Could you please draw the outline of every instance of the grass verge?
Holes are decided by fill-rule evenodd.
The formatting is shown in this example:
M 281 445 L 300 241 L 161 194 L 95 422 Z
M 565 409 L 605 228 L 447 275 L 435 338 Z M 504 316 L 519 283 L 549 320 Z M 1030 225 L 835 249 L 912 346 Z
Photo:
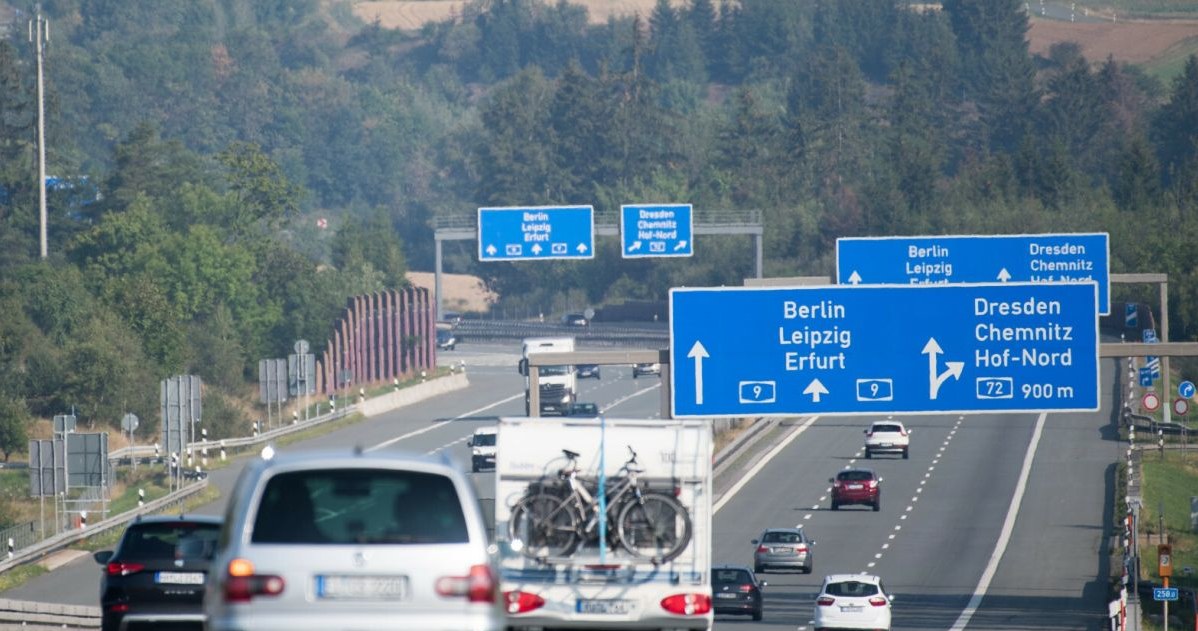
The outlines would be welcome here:
M 1141 532 L 1160 533 L 1162 524 L 1172 546 L 1174 573 L 1169 586 L 1198 589 L 1198 533 L 1194 532 L 1190 519 L 1190 498 L 1198 495 L 1198 453 L 1167 451 L 1162 458 L 1157 451 L 1142 454 L 1141 467 L 1143 478 L 1142 495 L 1145 503 L 1141 513 Z M 1157 575 L 1157 553 L 1142 543 L 1141 580 L 1159 584 L 1161 580 Z M 1149 599 L 1141 599 L 1145 616 L 1159 616 L 1162 609 L 1159 604 Z M 1193 628 L 1193 613 L 1179 606 L 1171 611 L 1171 618 L 1182 610 L 1180 617 L 1186 628 Z M 1184 573 L 1187 567 L 1192 569 L 1189 574 Z

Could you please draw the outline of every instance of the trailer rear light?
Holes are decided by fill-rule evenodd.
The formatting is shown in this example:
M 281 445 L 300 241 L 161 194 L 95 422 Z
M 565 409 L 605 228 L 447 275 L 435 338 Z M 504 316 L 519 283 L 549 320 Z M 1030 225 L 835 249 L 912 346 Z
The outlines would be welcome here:
M 504 594 L 504 598 L 506 606 L 506 611 L 510 614 L 526 613 L 544 606 L 545 602 L 544 598 L 532 593 L 520 591 L 511 591 Z
M 711 598 L 708 594 L 685 593 L 671 595 L 661 600 L 660 606 L 668 612 L 680 615 L 705 615 L 711 611 Z
M 879 596 L 874 596 L 869 599 L 869 603 L 873 606 L 878 607 L 884 606 L 888 604 L 888 602 L 886 598 Z
M 109 562 L 106 566 L 106 573 L 110 576 L 126 576 L 140 572 L 146 567 L 141 563 L 115 562 Z
M 822 596 L 817 599 L 816 604 L 819 606 L 829 606 L 834 605 L 835 599 L 829 596 Z
M 224 588 L 224 597 L 226 602 L 233 603 L 249 603 L 254 597 L 263 596 L 277 596 L 283 592 L 285 587 L 285 582 L 282 577 L 274 575 L 256 575 L 253 563 L 245 559 L 236 558 L 230 561 L 228 565 Z
M 448 597 L 466 597 L 469 602 L 477 602 L 494 603 L 496 598 L 497 585 L 490 567 L 486 565 L 473 565 L 467 576 L 452 576 L 438 578 L 435 584 L 435 589 L 438 595 Z

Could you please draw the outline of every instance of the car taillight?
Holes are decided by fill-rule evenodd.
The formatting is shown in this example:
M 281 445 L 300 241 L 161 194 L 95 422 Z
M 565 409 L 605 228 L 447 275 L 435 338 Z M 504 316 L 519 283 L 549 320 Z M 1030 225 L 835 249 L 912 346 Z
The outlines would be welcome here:
M 800 552 L 800 553 L 809 551 L 808 550 L 808 546 L 805 544 L 801 544 L 796 547 L 796 552 Z
M 743 584 L 738 586 L 738 591 L 743 593 L 747 593 L 752 591 L 752 586 L 748 584 Z
M 130 605 L 127 603 L 115 603 L 107 606 L 107 610 L 112 613 L 127 613 L 130 609 Z
M 512 614 L 525 613 L 540 608 L 545 604 L 545 600 L 538 595 L 521 591 L 511 591 L 504 594 L 507 613 Z
M 834 605 L 835 599 L 829 596 L 822 596 L 817 599 L 816 604 L 819 606 L 829 606 Z
M 878 484 L 876 480 L 870 480 L 869 483 L 869 488 L 874 489 L 872 488 L 876 488 Z
M 903 431 L 900 431 L 900 435 L 905 437 L 907 436 L 907 432 L 905 430 L 901 430 Z
M 465 597 L 470 602 L 477 602 L 494 603 L 496 597 L 497 585 L 490 567 L 486 565 L 476 565 L 471 567 L 468 576 L 452 576 L 438 578 L 435 584 L 435 589 L 438 595 L 446 597 Z
M 770 552 L 770 548 L 764 545 L 760 545 L 757 549 L 758 554 L 759 553 L 766 553 Z
M 110 576 L 125 576 L 139 572 L 145 568 L 144 564 L 139 563 L 119 562 L 111 562 L 106 565 L 106 573 Z
M 238 558 L 230 561 L 227 567 L 224 589 L 224 597 L 226 602 L 233 603 L 241 603 L 250 602 L 255 596 L 277 596 L 283 592 L 285 587 L 285 582 L 282 577 L 274 575 L 257 575 L 251 561 Z
M 662 608 L 668 612 L 681 615 L 704 615 L 711 611 L 711 597 L 705 594 L 685 593 L 671 595 L 661 600 L 660 604 Z
M 883 597 L 879 596 L 874 596 L 869 599 L 869 603 L 873 606 L 877 607 L 884 606 L 888 603 L 887 599 Z

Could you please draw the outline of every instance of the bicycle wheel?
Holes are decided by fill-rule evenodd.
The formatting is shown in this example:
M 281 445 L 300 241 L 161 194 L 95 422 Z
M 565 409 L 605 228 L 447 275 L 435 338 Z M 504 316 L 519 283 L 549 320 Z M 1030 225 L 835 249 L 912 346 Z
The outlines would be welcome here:
M 508 525 L 509 538 L 513 542 L 520 542 L 520 553 L 529 558 L 559 557 L 571 555 L 581 542 L 578 517 L 573 507 L 563 498 L 545 493 L 538 493 L 523 497 L 512 509 Z
M 622 508 L 617 524 L 617 532 L 621 546 L 632 554 L 657 564 L 672 560 L 684 551 L 692 538 L 692 524 L 688 510 L 672 495 L 645 492 L 639 499 L 629 499 Z

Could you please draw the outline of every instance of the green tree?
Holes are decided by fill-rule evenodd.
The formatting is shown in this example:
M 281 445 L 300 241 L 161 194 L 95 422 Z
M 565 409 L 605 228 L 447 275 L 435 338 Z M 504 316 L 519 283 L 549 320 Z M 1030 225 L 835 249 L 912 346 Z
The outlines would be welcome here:
M 548 177 L 552 159 L 549 118 L 549 107 L 554 90 L 539 71 L 534 68 L 520 74 L 496 88 L 479 109 L 483 128 L 476 150 L 479 173 L 477 199 L 484 205 L 535 204 L 560 203 L 550 190 Z
M 1157 144 L 1161 164 L 1164 170 L 1167 185 L 1171 187 L 1180 200 L 1188 204 L 1198 204 L 1198 131 L 1198 79 L 1198 55 L 1190 55 L 1181 74 L 1174 78 L 1168 101 L 1157 113 L 1153 122 L 1153 137 Z
M 4 462 L 7 462 L 13 453 L 25 450 L 28 445 L 28 436 L 27 431 L 31 418 L 23 402 L 5 395 L 0 395 L 0 452 L 3 452 Z
M 285 217 L 294 216 L 298 211 L 302 193 L 296 186 L 290 183 L 277 164 L 262 152 L 259 146 L 248 143 L 234 143 L 218 157 L 226 169 L 230 193 L 233 198 L 230 205 L 233 215 L 225 218 L 224 227 L 234 236 L 246 235 L 252 227 L 259 226 L 265 229 L 275 229 Z
M 403 253 L 402 243 L 388 213 L 383 209 L 376 209 L 364 219 L 351 218 L 339 229 L 333 243 L 332 252 L 333 263 L 336 268 L 350 274 L 356 274 L 367 265 L 380 274 L 383 287 L 398 288 L 406 286 L 407 265 Z

